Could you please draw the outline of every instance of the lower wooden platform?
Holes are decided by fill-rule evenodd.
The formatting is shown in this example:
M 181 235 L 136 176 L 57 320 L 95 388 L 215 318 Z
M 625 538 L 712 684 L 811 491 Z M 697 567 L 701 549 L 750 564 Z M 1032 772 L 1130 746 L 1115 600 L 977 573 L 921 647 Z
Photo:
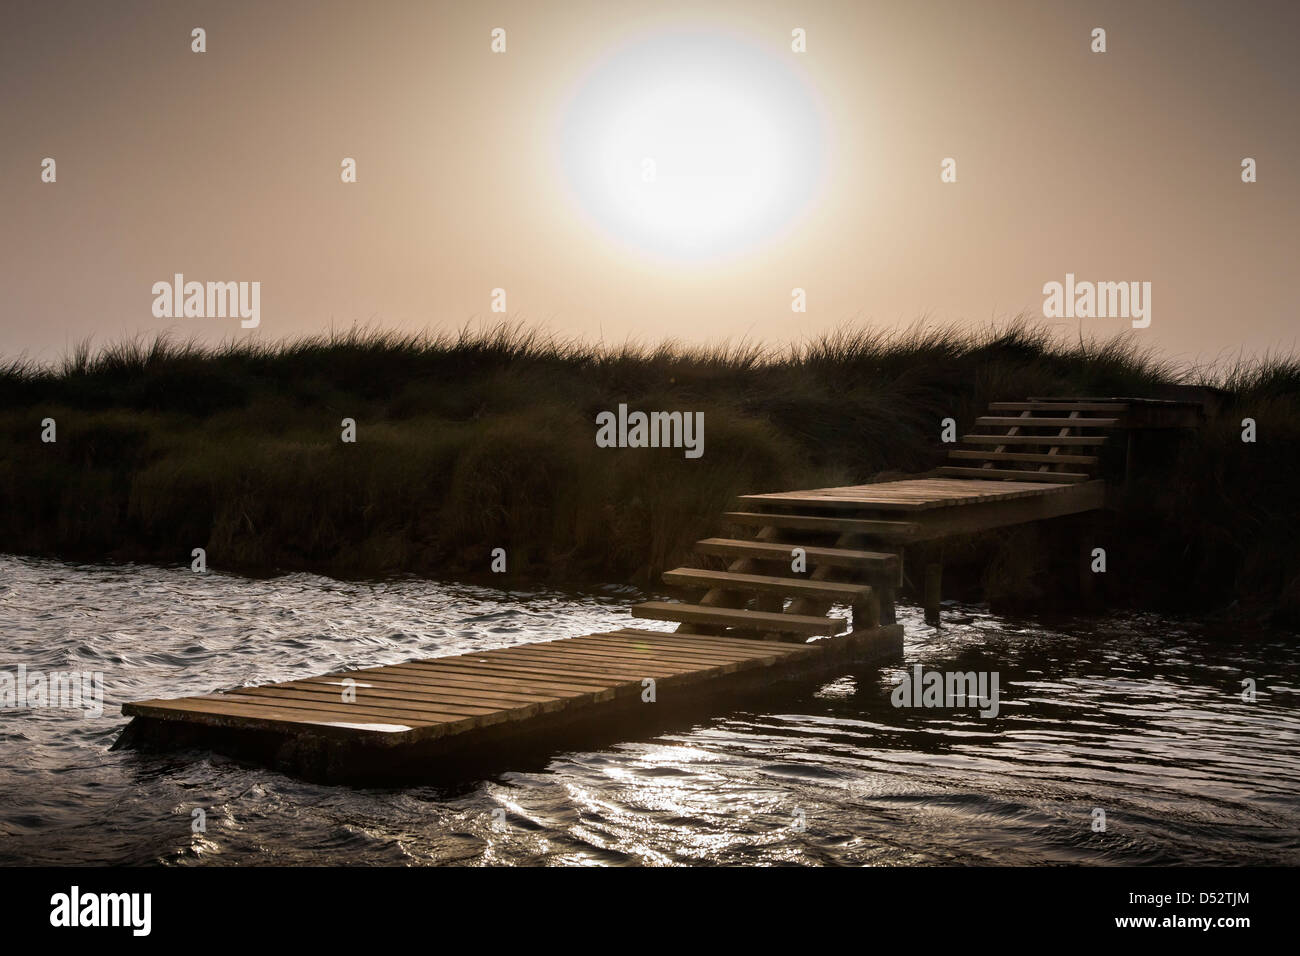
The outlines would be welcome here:
M 544 744 L 549 734 L 660 717 L 661 713 L 701 705 L 715 708 L 719 695 L 751 691 L 779 681 L 824 676 L 850 663 L 886 660 L 901 655 L 902 627 L 884 626 L 801 644 L 630 629 L 344 672 L 193 697 L 136 701 L 123 705 L 123 713 L 134 718 L 117 746 L 197 746 L 271 765 L 308 778 L 337 782 L 435 775 L 440 761 L 470 759 L 508 744 Z

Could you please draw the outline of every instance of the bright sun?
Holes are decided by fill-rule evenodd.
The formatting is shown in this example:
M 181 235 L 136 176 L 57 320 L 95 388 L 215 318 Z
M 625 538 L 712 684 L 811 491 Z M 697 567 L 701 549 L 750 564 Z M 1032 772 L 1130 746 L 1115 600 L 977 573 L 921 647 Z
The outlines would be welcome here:
M 584 210 L 611 239 L 675 261 L 732 257 L 779 233 L 814 196 L 822 180 L 823 148 L 820 116 L 811 89 L 782 59 L 734 38 L 716 34 L 664 34 L 632 44 L 611 55 L 588 74 L 567 108 L 561 133 L 561 159 L 570 184 Z

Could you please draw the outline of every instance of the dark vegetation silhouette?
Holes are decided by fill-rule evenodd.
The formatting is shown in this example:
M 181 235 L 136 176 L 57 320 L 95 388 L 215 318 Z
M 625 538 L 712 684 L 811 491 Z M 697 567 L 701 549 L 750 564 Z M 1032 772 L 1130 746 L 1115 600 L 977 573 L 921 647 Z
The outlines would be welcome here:
M 193 547 L 206 548 L 210 569 L 259 573 L 304 569 L 351 577 L 405 573 L 464 577 L 486 572 L 492 547 L 507 548 L 511 580 L 654 582 L 660 570 L 683 561 L 693 540 L 718 531 L 718 516 L 738 493 L 861 482 L 884 473 L 922 472 L 943 463 L 940 420 L 952 416 L 963 433 L 990 402 L 1036 395 L 1156 396 L 1171 383 L 1207 384 L 1223 390 L 1206 426 L 1145 467 L 1124 522 L 1100 526 L 1112 561 L 1107 596 L 1148 606 L 1214 609 L 1290 622 L 1300 619 L 1300 515 L 1294 481 L 1300 448 L 1300 359 L 1288 355 L 1200 368 L 1174 366 L 1126 337 L 1062 343 L 1051 330 L 1022 321 L 978 331 L 916 327 L 901 333 L 848 328 L 780 350 L 747 343 L 703 347 L 581 344 L 512 325 L 446 336 L 357 330 L 273 344 L 251 341 L 208 347 L 163 338 L 122 342 L 95 352 L 85 343 L 54 367 L 13 359 L 0 369 L 0 550 L 81 560 L 129 560 L 188 565 Z M 1050 532 L 1008 528 L 970 552 L 983 594 L 999 601 L 1050 605 L 1060 590 L 1045 580 L 1063 548 Z M 688 461 L 679 449 L 601 449 L 594 444 L 596 414 L 624 402 L 634 409 L 705 412 L 705 455 Z M 40 421 L 57 421 L 57 443 L 42 444 Z M 357 443 L 339 440 L 344 417 L 357 421 Z M 1258 442 L 1240 440 L 1245 416 L 1258 422 Z

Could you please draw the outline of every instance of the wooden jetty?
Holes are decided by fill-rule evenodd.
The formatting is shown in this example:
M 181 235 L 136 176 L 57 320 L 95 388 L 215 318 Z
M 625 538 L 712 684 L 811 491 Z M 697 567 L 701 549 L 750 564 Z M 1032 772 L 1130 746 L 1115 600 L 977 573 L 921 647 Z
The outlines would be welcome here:
M 316 779 L 346 780 L 413 770 L 585 727 L 613 726 L 655 711 L 715 702 L 724 694 L 753 691 L 778 681 L 824 677 L 853 664 L 895 658 L 902 652 L 902 629 L 895 622 L 894 595 L 903 575 L 903 549 L 910 544 L 1106 508 L 1111 483 L 1132 455 L 1132 436 L 1156 429 L 1195 427 L 1201 410 L 1192 402 L 1081 398 L 1031 398 L 1021 403 L 995 403 L 941 469 L 932 474 L 850 486 L 747 495 L 723 519 L 742 536 L 705 538 L 695 545 L 704 565 L 665 572 L 664 583 L 699 593 L 695 602 L 650 601 L 631 608 L 636 618 L 679 623 L 675 632 L 630 628 L 180 698 L 127 702 L 122 711 L 135 719 L 119 742 L 205 747 L 264 762 Z M 937 621 L 941 572 L 928 564 L 924 576 L 926 617 Z

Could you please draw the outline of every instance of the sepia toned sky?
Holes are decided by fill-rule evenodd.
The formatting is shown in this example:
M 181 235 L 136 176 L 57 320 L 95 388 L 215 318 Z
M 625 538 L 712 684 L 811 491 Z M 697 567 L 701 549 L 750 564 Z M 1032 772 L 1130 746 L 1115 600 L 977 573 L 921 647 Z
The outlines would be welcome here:
M 985 322 L 1025 310 L 1041 314 L 1046 281 L 1150 281 L 1152 325 L 1134 334 L 1185 360 L 1295 347 L 1300 164 L 1300 3 L 893 0 L 829 2 L 585 0 L 470 2 L 5 2 L 0 33 L 0 355 L 55 360 L 72 344 L 171 329 L 181 337 L 275 339 L 360 324 L 416 330 L 492 323 L 492 290 L 506 289 L 508 317 L 591 340 L 790 340 L 848 323 Z M 151 286 L 180 272 L 189 280 L 261 282 L 261 326 L 245 331 L 231 318 L 155 319 Z M 1063 334 L 1109 334 L 1129 328 L 1126 319 L 1056 320 Z M 1241 183 L 1242 157 L 1258 161 L 1258 183 Z M 1107 53 L 1090 52 L 1092 28 L 1107 29 Z M 357 183 L 340 182 L 342 158 L 357 159 Z M 207 30 L 207 53 L 190 52 L 192 28 Z M 631 158 L 645 152 L 657 161 L 654 181 Z M 956 159 L 957 182 L 939 181 L 943 158 Z M 57 182 L 41 182 L 43 158 L 57 160 Z M 490 51 L 494 27 L 506 29 L 506 53 Z M 791 29 L 806 30 L 806 53 L 791 51 Z M 793 288 L 806 290 L 807 312 L 791 312 Z

